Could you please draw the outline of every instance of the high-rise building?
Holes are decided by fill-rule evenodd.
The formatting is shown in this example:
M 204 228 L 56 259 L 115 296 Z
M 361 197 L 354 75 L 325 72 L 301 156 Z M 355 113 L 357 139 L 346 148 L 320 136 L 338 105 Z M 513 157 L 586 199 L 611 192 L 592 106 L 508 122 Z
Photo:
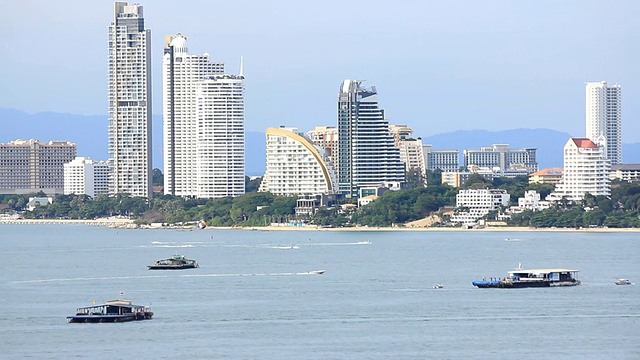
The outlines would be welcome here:
M 144 27 L 143 7 L 138 4 L 129 5 L 125 2 L 114 2 L 114 18 L 109 27 L 109 72 L 108 76 L 109 132 L 110 194 L 127 193 L 133 196 L 149 197 L 152 193 L 151 98 L 150 30 Z
M 88 157 L 77 157 L 72 161 L 64 164 L 64 195 L 74 194 L 78 195 L 83 194 L 93 197 L 97 195 L 104 195 L 108 194 L 109 167 L 107 162 L 103 161 L 97 161 L 93 160 Z
M 52 195 L 62 193 L 64 188 L 64 164 L 70 162 L 76 157 L 77 147 L 75 143 L 64 141 L 50 141 L 46 143 L 35 139 L 27 140 L 18 140 L 7 143 L 0 143 L 0 193 L 9 194 L 22 194 L 42 191 Z
M 198 192 L 197 172 L 199 163 L 195 161 L 197 152 L 196 147 L 198 129 L 196 111 L 196 93 L 200 85 L 207 76 L 224 74 L 224 64 L 220 62 L 210 62 L 208 53 L 200 54 L 188 54 L 187 37 L 181 34 L 166 36 L 162 67 L 163 111 L 163 133 L 164 193 L 179 196 L 196 196 Z
M 605 154 L 604 148 L 599 146 L 589 139 L 583 138 L 570 138 L 564 146 L 564 165 L 562 179 L 556 186 L 555 190 L 545 199 L 551 201 L 557 201 L 563 198 L 572 201 L 578 201 L 583 199 L 585 194 L 589 193 L 594 196 L 602 195 L 606 196 L 610 196 L 610 182 L 609 178 L 610 164 Z
M 599 82 L 586 82 L 586 137 L 601 147 L 605 147 L 605 154 L 613 166 L 622 162 L 622 142 L 621 101 L 621 85 L 618 84 L 608 85 L 606 81 Z
M 384 117 L 384 110 L 379 108 L 376 87 L 367 88 L 361 87 L 361 80 L 344 80 L 341 85 L 338 100 L 338 137 L 339 141 L 337 161 L 339 192 L 348 196 L 357 196 L 359 188 L 363 186 L 377 186 L 388 183 L 405 183 L 404 165 L 400 160 L 399 148 L 394 145 L 394 137 L 390 134 L 388 121 Z
M 204 80 L 198 84 L 196 91 L 196 124 L 197 132 L 195 141 L 196 185 L 196 198 L 214 198 L 239 196 L 245 194 L 245 143 L 244 120 L 244 78 L 241 64 L 240 75 L 214 75 L 206 76 Z
M 335 171 L 323 153 L 322 148 L 316 145 L 295 128 L 286 128 L 268 128 L 266 132 L 266 171 L 261 183 L 259 191 L 267 191 L 277 195 L 286 196 L 331 194 L 335 193 Z

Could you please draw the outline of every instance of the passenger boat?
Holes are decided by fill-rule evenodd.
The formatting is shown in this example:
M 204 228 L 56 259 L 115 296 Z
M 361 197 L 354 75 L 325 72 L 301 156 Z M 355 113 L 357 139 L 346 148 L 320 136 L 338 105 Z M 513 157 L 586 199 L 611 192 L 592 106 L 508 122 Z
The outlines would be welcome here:
M 156 261 L 154 265 L 147 266 L 149 270 L 174 270 L 195 268 L 200 267 L 195 260 L 185 258 L 183 255 L 173 255 L 172 257 L 165 259 L 161 259 Z
M 490 280 L 485 279 L 471 282 L 473 285 L 479 288 L 518 288 L 541 287 L 570 286 L 580 285 L 582 283 L 576 277 L 579 270 L 557 268 L 541 269 L 523 269 L 519 268 L 508 272 L 508 277 L 504 278 L 490 278 Z
M 614 283 L 617 285 L 631 285 L 633 284 L 630 280 L 626 279 L 619 279 Z
M 75 315 L 66 317 L 69 323 L 90 323 L 113 322 L 123 322 L 130 321 L 151 319 L 154 314 L 148 306 L 137 305 L 133 305 L 131 301 L 127 300 L 110 300 L 104 304 L 78 308 Z

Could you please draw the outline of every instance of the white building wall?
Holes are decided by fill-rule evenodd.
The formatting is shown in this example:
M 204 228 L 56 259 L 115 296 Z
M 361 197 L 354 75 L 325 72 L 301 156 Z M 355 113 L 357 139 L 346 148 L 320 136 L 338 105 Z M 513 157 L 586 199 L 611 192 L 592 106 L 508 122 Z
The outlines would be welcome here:
M 424 184 L 426 185 L 427 180 L 425 158 L 423 151 L 422 139 L 400 139 L 398 143 L 400 151 L 400 159 L 405 165 L 405 171 L 408 172 L 413 169 L 416 169 L 422 176 L 424 180 Z
M 150 30 L 144 28 L 143 6 L 137 4 L 129 5 L 125 2 L 114 2 L 114 20 L 109 27 L 109 55 L 108 90 L 109 112 L 109 153 L 111 166 L 110 193 L 127 193 L 133 196 L 149 197 L 152 193 L 151 120 L 151 82 L 150 53 L 151 37 Z
M 244 121 L 244 77 L 240 75 L 217 75 L 207 77 L 203 82 L 199 83 L 196 93 L 197 117 L 196 153 L 195 158 L 197 169 L 197 189 L 196 196 L 200 198 L 215 198 L 231 196 L 239 196 L 245 194 L 245 144 Z
M 612 165 L 622 163 L 622 150 L 621 95 L 621 85 L 617 84 L 612 85 L 608 85 L 606 81 L 599 82 L 587 82 L 585 89 L 586 137 L 605 149 L 605 154 L 610 161 Z M 599 137 L 604 136 L 604 141 Z
M 610 196 L 610 184 L 609 180 L 610 164 L 604 152 L 604 148 L 597 146 L 592 140 L 581 138 L 573 138 L 568 140 L 564 147 L 564 169 L 561 182 L 556 185 L 555 191 L 546 198 L 550 201 L 557 201 L 565 197 L 569 200 L 574 201 L 578 201 L 583 199 L 585 194 L 589 193 L 595 196 L 601 195 Z
M 87 157 L 77 157 L 72 161 L 64 165 L 64 189 L 63 193 L 66 195 L 74 194 L 79 195 L 84 194 L 92 197 L 103 194 L 108 194 L 109 167 L 106 161 L 95 161 Z
M 509 204 L 510 195 L 505 190 L 499 189 L 468 189 L 466 190 L 460 190 L 456 197 L 456 208 L 464 208 L 467 210 L 457 210 L 452 217 L 450 221 L 466 224 L 474 224 L 477 220 L 486 215 L 491 211 L 498 210 L 501 205 L 507 207 Z
M 273 194 L 283 196 L 329 194 L 335 193 L 336 176 L 332 166 L 322 154 L 322 149 L 306 138 L 295 128 L 268 128 L 266 134 L 266 173 L 262 180 L 259 191 L 267 191 Z
M 198 189 L 197 176 L 198 164 L 196 160 L 196 142 L 198 130 L 196 111 L 196 93 L 198 88 L 207 76 L 224 74 L 224 64 L 220 62 L 210 62 L 208 53 L 200 54 L 189 54 L 186 35 L 177 34 L 166 37 L 162 68 L 163 108 L 163 137 L 164 193 L 180 196 L 196 196 Z

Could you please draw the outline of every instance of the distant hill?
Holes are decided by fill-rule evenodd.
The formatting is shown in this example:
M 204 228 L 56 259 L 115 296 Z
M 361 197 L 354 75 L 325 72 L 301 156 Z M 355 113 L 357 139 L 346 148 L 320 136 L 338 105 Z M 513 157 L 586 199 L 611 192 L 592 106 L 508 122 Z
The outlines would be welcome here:
M 37 139 L 42 141 L 59 140 L 66 140 L 78 143 L 78 156 L 86 156 L 99 160 L 108 159 L 108 144 L 107 133 L 108 119 L 107 115 L 78 115 L 47 112 L 32 114 L 13 109 L 0 108 L 0 142 L 7 142 L 17 139 Z M 458 149 L 461 154 L 463 149 L 474 149 L 495 144 L 509 144 L 510 148 L 537 147 L 537 155 L 540 168 L 553 167 L 562 167 L 562 148 L 571 135 L 567 133 L 546 129 L 512 129 L 514 130 L 494 131 L 475 130 L 469 131 L 455 131 L 422 138 L 423 144 L 432 144 L 434 149 Z M 265 170 L 265 133 L 248 131 L 246 135 L 246 174 L 262 176 Z M 154 115 L 152 120 L 153 166 L 162 169 L 162 119 L 160 115 Z M 625 163 L 640 163 L 640 142 L 631 144 L 623 144 L 623 159 Z

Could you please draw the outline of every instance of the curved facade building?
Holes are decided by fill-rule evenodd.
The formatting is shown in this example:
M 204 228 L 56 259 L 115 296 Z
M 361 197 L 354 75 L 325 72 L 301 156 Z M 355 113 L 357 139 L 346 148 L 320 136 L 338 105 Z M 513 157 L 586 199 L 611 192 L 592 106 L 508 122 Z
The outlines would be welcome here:
M 305 137 L 295 128 L 267 128 L 266 133 L 266 171 L 261 183 L 259 191 L 270 192 L 276 195 L 286 196 L 305 195 L 330 194 L 335 192 L 335 174 L 330 164 L 323 155 L 322 149 L 315 146 L 311 140 Z

